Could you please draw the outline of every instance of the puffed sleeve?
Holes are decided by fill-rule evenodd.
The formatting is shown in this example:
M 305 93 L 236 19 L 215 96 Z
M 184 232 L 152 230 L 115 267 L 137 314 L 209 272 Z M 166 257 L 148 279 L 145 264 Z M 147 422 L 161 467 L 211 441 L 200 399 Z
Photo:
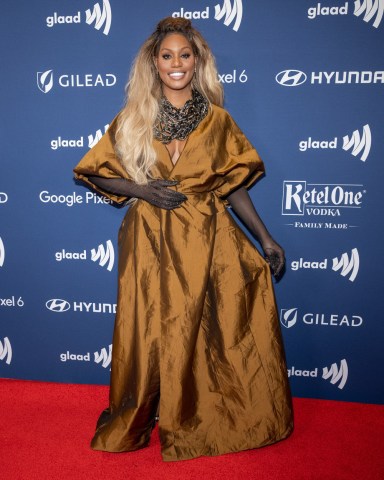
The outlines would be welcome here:
M 127 197 L 117 195 L 103 190 L 99 187 L 95 185 L 89 180 L 88 176 L 97 176 L 105 178 L 124 178 L 129 179 L 129 176 L 124 168 L 115 152 L 114 146 L 115 142 L 115 135 L 118 115 L 111 123 L 107 131 L 93 148 L 89 150 L 74 169 L 75 178 L 84 182 L 103 195 L 118 203 L 126 202 Z
M 230 115 L 226 111 L 226 116 L 222 126 L 223 130 L 223 140 L 224 148 L 220 148 L 221 154 L 218 168 L 216 168 L 216 175 L 222 177 L 222 183 L 214 192 L 220 197 L 225 197 L 241 186 L 249 188 L 265 171 L 263 162 L 255 149 L 237 125 Z

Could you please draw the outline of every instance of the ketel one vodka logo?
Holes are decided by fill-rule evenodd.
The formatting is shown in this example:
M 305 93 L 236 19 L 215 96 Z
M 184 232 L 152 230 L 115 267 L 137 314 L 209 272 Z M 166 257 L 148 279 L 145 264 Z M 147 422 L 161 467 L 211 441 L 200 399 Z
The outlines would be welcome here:
M 101 31 L 104 35 L 108 35 L 111 27 L 112 17 L 112 13 L 109 0 L 102 0 L 102 2 L 95 3 L 92 10 L 88 8 L 85 12 L 85 19 L 83 13 L 79 11 L 72 15 L 64 14 L 60 12 L 56 12 L 46 18 L 46 25 L 50 28 L 62 25 L 75 24 L 83 23 L 84 18 L 86 24 L 93 26 L 96 30 Z
M 282 211 L 282 215 L 311 216 L 329 216 L 336 217 L 341 216 L 342 209 L 361 209 L 364 195 L 366 192 L 361 184 L 333 184 L 311 183 L 304 180 L 288 180 L 283 182 Z

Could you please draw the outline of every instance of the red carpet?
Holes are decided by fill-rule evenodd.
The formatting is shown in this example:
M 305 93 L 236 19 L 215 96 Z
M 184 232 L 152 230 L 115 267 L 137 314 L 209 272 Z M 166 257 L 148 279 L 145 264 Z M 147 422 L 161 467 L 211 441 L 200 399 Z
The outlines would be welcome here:
M 0 476 L 6 480 L 59 479 L 108 479 L 203 480 L 226 479 L 291 480 L 384 480 L 384 406 L 294 398 L 295 416 L 295 431 L 289 439 L 270 447 L 216 457 L 169 463 L 164 463 L 161 459 L 157 428 L 153 432 L 151 444 L 148 448 L 133 453 L 113 454 L 92 451 L 88 446 L 99 412 L 107 405 L 108 387 L 7 380 L 0 380 Z

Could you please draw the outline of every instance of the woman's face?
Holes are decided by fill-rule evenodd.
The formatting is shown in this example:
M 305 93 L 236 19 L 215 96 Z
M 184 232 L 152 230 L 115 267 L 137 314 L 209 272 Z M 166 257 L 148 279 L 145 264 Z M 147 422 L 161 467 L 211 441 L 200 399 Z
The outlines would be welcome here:
M 165 37 L 160 46 L 158 55 L 155 59 L 155 63 L 159 73 L 160 78 L 163 84 L 163 91 L 165 95 L 175 93 L 180 93 L 184 92 L 190 94 L 191 90 L 191 83 L 195 69 L 195 57 L 190 43 L 182 34 L 170 34 Z

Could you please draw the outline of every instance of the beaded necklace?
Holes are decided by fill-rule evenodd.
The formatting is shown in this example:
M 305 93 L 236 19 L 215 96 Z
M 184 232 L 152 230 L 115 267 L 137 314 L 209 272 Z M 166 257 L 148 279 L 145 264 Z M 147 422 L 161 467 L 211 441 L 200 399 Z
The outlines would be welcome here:
M 168 144 L 174 139 L 185 140 L 189 135 L 207 115 L 209 103 L 205 97 L 201 93 L 196 90 L 192 90 L 192 99 L 188 100 L 182 108 L 177 108 L 172 105 L 164 95 L 160 100 L 160 106 L 158 115 L 154 125 L 154 137 L 164 144 Z

